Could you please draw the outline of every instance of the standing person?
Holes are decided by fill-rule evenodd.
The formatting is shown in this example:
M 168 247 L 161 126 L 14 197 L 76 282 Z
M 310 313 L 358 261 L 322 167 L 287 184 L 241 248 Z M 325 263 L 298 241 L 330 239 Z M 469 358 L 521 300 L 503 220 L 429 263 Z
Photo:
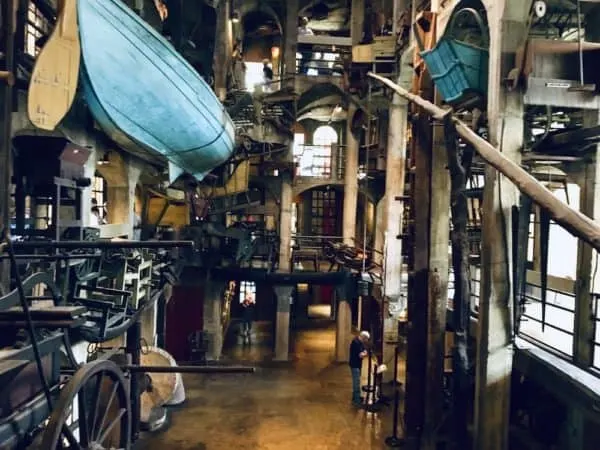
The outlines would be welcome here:
M 249 339 L 252 327 L 252 323 L 254 310 L 255 301 L 253 293 L 248 292 L 246 295 L 242 303 L 244 309 L 243 313 L 242 334 L 245 338 Z
M 263 64 L 263 92 L 268 93 L 272 91 L 272 84 L 274 77 L 274 73 L 272 68 L 271 68 L 269 60 L 264 59 Z
M 352 341 L 350 345 L 350 351 L 349 362 L 352 378 L 352 404 L 355 406 L 360 406 L 362 402 L 360 386 L 360 382 L 362 363 L 362 359 L 368 355 L 368 353 L 365 348 L 365 344 L 370 340 L 370 334 L 366 331 L 361 331 Z

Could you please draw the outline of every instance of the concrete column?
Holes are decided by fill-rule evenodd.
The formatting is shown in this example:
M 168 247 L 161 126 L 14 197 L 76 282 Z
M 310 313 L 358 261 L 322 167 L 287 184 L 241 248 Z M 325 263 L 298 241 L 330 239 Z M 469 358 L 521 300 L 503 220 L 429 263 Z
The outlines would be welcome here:
M 133 230 L 135 218 L 134 212 L 135 188 L 141 174 L 141 168 L 135 164 L 128 161 L 125 169 L 126 178 L 120 182 L 116 183 L 111 183 L 112 180 L 107 180 L 107 210 L 108 222 L 112 224 L 124 224 L 126 232 L 129 238 L 133 238 Z
M 230 66 L 232 50 L 232 27 L 230 17 L 230 1 L 220 1 L 216 11 L 217 19 L 215 35 L 215 46 L 213 66 L 214 78 L 214 90 L 218 97 L 222 102 L 225 98 L 227 93 L 227 76 Z
M 386 198 L 385 194 L 376 205 L 375 218 L 375 226 L 374 249 L 375 250 L 374 257 L 375 264 L 383 264 L 384 253 L 386 237 L 387 214 L 386 203 Z
M 293 289 L 293 286 L 274 286 L 274 291 L 277 298 L 276 324 L 274 358 L 275 361 L 289 361 L 289 341 L 290 319 L 290 300 Z
M 383 292 L 386 310 L 384 314 L 384 328 L 383 361 L 389 361 L 394 356 L 395 348 L 394 344 L 398 339 L 398 331 L 397 320 L 399 316 L 406 308 L 406 293 L 402 291 L 402 240 L 396 237 L 402 232 L 404 204 L 396 198 L 405 194 L 405 185 L 406 151 L 408 135 L 408 103 L 398 95 L 394 95 L 389 111 L 389 123 L 386 154 L 386 174 L 385 195 L 382 201 L 383 243 L 382 248 L 384 252 L 383 258 L 384 280 Z M 412 61 L 412 55 L 405 54 L 402 59 L 398 83 L 409 90 L 412 83 L 412 70 L 408 64 Z M 391 370 L 383 374 L 386 381 L 394 376 Z M 403 5 L 395 5 L 399 8 Z M 379 206 L 377 215 L 379 218 Z
M 359 142 L 354 136 L 351 129 L 352 119 L 356 111 L 356 107 L 351 103 L 348 107 L 348 115 L 346 131 L 345 170 L 343 207 L 343 218 L 342 227 L 343 243 L 347 245 L 355 245 L 358 190 L 358 180 Z
M 147 309 L 142 313 L 140 318 L 141 326 L 141 337 L 148 345 L 153 346 L 157 346 L 157 320 L 156 322 L 157 310 L 156 304 L 152 307 Z
M 514 304 L 512 285 L 512 236 L 510 232 L 512 221 L 512 207 L 519 204 L 519 193 L 513 184 L 491 167 L 486 168 L 483 208 L 481 282 L 476 372 L 474 448 L 484 448 L 488 450 L 507 450 L 509 442 L 510 389 L 513 355 L 512 332 L 512 312 L 510 305 Z M 485 0 L 490 34 L 488 106 L 488 120 L 490 140 L 494 145 L 502 145 L 502 155 L 520 164 L 524 128 L 522 92 L 505 92 L 502 80 L 512 65 L 506 55 L 515 52 L 525 35 L 529 4 L 518 0 Z
M 82 214 L 81 221 L 83 227 L 89 226 L 90 220 L 91 198 L 91 187 L 82 190 L 81 197 L 81 208 Z M 87 161 L 84 166 L 84 177 L 92 179 L 95 175 L 97 159 L 98 151 L 95 149 L 91 149 L 90 155 Z
M 291 174 L 285 173 L 281 177 L 282 181 L 281 186 L 280 209 L 279 228 L 280 245 L 279 252 L 279 271 L 286 272 L 291 272 L 291 239 L 292 217 L 292 193 Z M 290 145 L 289 152 L 291 156 L 291 147 Z
M 365 16 L 365 0 L 353 0 L 351 3 L 351 37 L 353 45 L 356 45 L 361 41 L 363 34 Z
M 349 278 L 344 285 L 336 286 L 335 290 L 337 303 L 336 314 L 336 362 L 349 362 L 349 347 L 352 336 L 352 318 L 350 302 L 351 291 L 349 284 L 351 280 Z
M 296 72 L 297 32 L 297 24 L 299 12 L 299 0 L 287 0 L 285 3 L 286 10 L 285 33 L 285 39 L 283 53 L 283 69 L 281 72 L 284 79 L 290 77 L 290 79 L 285 81 L 284 85 L 293 88 L 294 86 L 294 80 L 293 76 Z
M 224 294 L 225 286 L 224 282 L 211 279 L 208 276 L 204 288 L 203 318 L 204 326 L 204 332 L 208 335 L 209 345 L 207 359 L 216 361 L 220 359 L 223 345 L 223 330 L 221 320 L 221 299 Z

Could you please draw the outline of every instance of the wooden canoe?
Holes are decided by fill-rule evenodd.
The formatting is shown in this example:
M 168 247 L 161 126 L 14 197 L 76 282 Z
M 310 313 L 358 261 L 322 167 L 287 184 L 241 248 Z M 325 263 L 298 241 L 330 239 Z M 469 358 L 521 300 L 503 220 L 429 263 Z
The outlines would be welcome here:
M 92 114 L 99 125 L 114 141 L 125 149 L 146 159 L 168 161 L 171 182 L 185 171 L 200 181 L 209 172 L 229 159 L 234 149 L 234 125 L 221 102 L 192 66 L 183 59 L 170 43 L 119 0 L 78 0 L 78 20 L 83 62 L 81 77 L 84 95 Z

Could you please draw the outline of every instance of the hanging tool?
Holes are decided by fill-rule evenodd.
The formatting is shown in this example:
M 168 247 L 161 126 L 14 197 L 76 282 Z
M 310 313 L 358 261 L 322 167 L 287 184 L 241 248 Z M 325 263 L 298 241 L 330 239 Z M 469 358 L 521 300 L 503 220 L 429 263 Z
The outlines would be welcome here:
M 582 32 L 581 9 L 581 0 L 577 0 L 577 20 L 578 28 L 577 32 L 578 38 L 578 46 L 579 68 L 579 84 L 572 85 L 568 90 L 571 92 L 584 92 L 591 93 L 595 92 L 596 88 L 595 84 L 584 84 L 584 75 L 583 52 L 583 39 Z

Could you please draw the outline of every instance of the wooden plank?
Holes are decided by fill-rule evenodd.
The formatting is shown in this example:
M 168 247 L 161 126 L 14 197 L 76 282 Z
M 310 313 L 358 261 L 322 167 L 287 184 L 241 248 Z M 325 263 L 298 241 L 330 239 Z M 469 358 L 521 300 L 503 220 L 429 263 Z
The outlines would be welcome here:
M 335 36 L 325 35 L 298 35 L 297 40 L 298 44 L 319 45 L 333 46 L 348 47 L 352 46 L 352 38 L 346 37 Z
M 600 251 L 600 225 L 580 212 L 574 209 L 558 198 L 547 188 L 517 164 L 506 157 L 502 152 L 479 136 L 466 124 L 458 119 L 452 118 L 459 135 L 473 145 L 475 149 L 485 161 L 513 182 L 521 192 L 531 197 L 534 202 L 548 211 L 552 219 L 576 237 L 582 239 L 591 245 L 595 249 Z M 451 111 L 445 111 L 419 96 L 412 94 L 389 80 L 369 72 L 369 76 L 387 85 L 400 95 L 417 104 L 430 114 L 440 120 Z
M 64 318 L 73 318 L 81 315 L 87 312 L 87 308 L 80 306 L 43 306 L 33 305 L 30 309 L 31 317 L 35 320 L 58 318 L 56 319 Z M 22 307 L 13 307 L 0 312 L 0 319 L 10 319 L 17 320 L 16 318 L 24 316 L 24 314 Z

